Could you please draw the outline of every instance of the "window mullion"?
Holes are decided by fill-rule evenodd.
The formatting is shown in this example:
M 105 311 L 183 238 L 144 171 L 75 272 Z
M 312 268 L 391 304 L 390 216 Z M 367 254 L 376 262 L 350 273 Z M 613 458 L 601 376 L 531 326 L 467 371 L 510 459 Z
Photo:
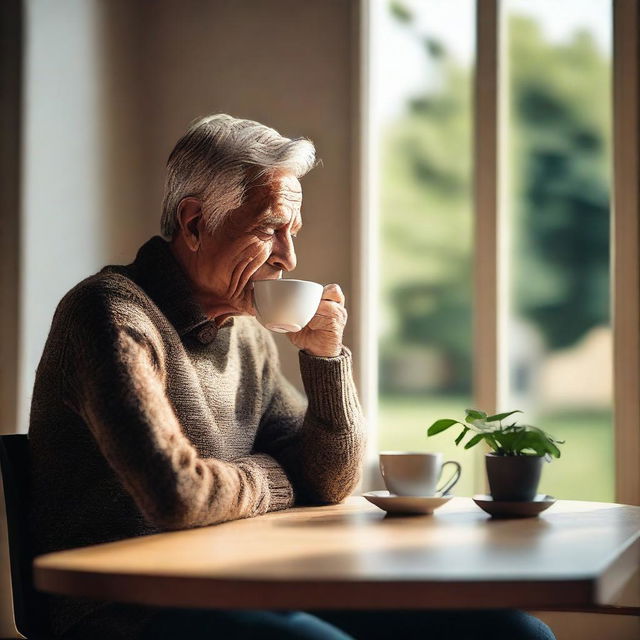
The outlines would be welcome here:
M 375 102 L 372 98 L 377 70 L 371 35 L 382 7 L 367 0 L 361 0 L 354 4 L 353 15 L 354 27 L 352 43 L 352 54 L 355 61 L 354 78 L 358 78 L 358 85 L 352 95 L 354 126 L 353 198 L 355 215 L 353 219 L 353 237 L 357 238 L 352 265 L 355 283 L 353 301 L 354 312 L 350 315 L 356 326 L 354 338 L 355 368 L 359 394 L 366 418 L 367 442 L 363 476 L 358 489 L 364 491 L 382 488 L 378 462 L 378 335 L 376 305 L 378 278 L 378 217 L 379 169 L 376 151 L 379 145 L 378 134 L 379 125 Z
M 499 85 L 499 0 L 478 0 L 476 4 L 476 57 L 474 115 L 474 275 L 474 373 L 473 377 L 475 406 L 491 412 L 497 409 L 498 397 L 498 305 L 499 301 L 498 238 L 497 228 L 499 193 L 498 177 Z
M 499 409 L 503 377 L 500 352 L 501 326 L 506 320 L 505 274 L 501 258 L 505 250 L 506 231 L 500 223 L 503 197 L 502 152 L 504 120 L 506 113 L 501 82 L 503 77 L 501 49 L 502 43 L 502 26 L 500 0 L 476 0 L 476 57 L 474 107 L 474 280 L 473 321 L 474 325 L 473 388 L 475 407 L 492 413 Z M 484 463 L 476 464 L 475 486 L 486 488 Z

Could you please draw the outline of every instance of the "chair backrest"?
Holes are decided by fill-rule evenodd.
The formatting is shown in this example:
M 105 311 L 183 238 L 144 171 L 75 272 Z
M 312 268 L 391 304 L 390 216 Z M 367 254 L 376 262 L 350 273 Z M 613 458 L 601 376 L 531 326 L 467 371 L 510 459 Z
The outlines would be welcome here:
M 27 434 L 0 435 L 0 466 L 3 482 L 6 509 L 13 602 L 15 623 L 18 631 L 29 639 L 48 638 L 47 620 L 42 596 L 34 589 L 32 575 L 32 562 L 33 558 L 28 520 L 30 473 L 29 441 Z

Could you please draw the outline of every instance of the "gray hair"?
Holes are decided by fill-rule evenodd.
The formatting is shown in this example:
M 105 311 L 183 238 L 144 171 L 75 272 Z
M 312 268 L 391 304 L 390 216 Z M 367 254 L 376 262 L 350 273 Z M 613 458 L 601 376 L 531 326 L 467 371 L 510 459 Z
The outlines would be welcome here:
M 226 114 L 217 114 L 195 120 L 173 149 L 167 162 L 167 174 L 162 208 L 161 231 L 166 238 L 171 238 L 178 227 L 178 206 L 185 197 L 197 197 L 202 199 L 207 232 L 213 233 L 223 221 L 228 213 L 242 205 L 247 188 L 261 178 L 280 170 L 291 172 L 299 179 L 315 166 L 315 147 L 310 140 L 303 138 L 288 139 L 273 129 L 254 121 L 235 118 Z

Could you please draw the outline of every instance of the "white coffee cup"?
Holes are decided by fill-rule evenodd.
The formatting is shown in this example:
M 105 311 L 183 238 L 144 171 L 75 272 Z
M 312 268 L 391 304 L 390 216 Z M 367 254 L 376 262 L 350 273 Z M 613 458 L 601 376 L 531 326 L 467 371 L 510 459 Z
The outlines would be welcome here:
M 443 453 L 426 453 L 385 451 L 379 454 L 381 471 L 386 487 L 390 493 L 400 496 L 412 496 L 427 497 L 437 495 L 446 495 L 459 480 L 461 473 L 461 467 L 459 463 L 451 460 L 442 463 Z M 457 468 L 452 477 L 438 489 L 436 487 L 442 474 L 443 468 L 447 465 L 453 465 Z
M 321 284 L 315 282 L 292 279 L 268 279 L 253 281 L 254 304 L 259 322 L 268 329 L 275 332 L 283 333 L 300 331 L 313 317 L 319 306 L 324 288 Z

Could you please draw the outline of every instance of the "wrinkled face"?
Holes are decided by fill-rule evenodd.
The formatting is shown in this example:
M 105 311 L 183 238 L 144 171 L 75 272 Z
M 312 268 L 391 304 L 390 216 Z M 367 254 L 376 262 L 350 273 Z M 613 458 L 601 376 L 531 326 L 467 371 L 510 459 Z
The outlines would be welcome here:
M 228 220 L 212 235 L 206 234 L 202 237 L 202 258 L 199 262 L 199 284 L 207 293 L 241 312 L 255 315 L 252 300 L 252 280 L 281 278 L 283 271 L 292 271 L 297 264 L 293 241 L 302 226 L 301 215 L 302 192 L 299 180 L 290 174 L 277 174 L 264 185 L 253 187 L 248 193 L 243 205 L 229 214 Z

